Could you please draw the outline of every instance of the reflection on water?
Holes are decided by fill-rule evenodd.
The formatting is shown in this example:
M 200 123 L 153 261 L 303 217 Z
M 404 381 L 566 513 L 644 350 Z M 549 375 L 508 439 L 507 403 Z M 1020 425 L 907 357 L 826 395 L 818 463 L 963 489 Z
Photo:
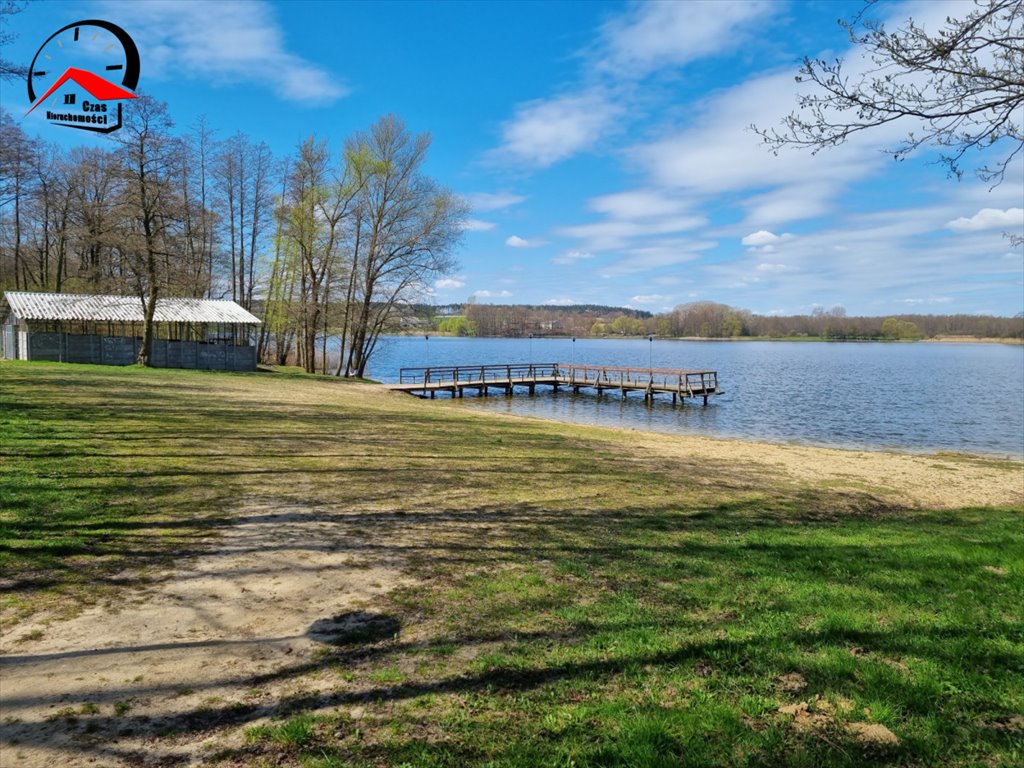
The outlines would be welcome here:
M 467 407 L 577 422 L 673 433 L 698 434 L 827 445 L 918 450 L 944 450 L 1024 456 L 1024 347 L 994 344 L 755 342 L 705 342 L 590 339 L 480 339 L 392 337 L 386 339 L 369 375 L 384 382 L 397 381 L 399 367 L 570 361 L 609 365 L 717 370 L 724 395 L 711 398 L 707 408 L 697 399 L 680 408 L 663 395 L 648 406 L 638 392 L 623 400 L 621 395 L 540 391 L 535 395 L 475 397 L 468 393 L 461 402 Z

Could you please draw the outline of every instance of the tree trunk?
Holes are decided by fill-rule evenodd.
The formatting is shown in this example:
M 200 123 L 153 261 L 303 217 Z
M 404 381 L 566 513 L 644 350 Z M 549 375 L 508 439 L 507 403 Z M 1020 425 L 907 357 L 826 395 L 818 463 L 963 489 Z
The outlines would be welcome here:
M 151 355 L 153 336 L 154 317 L 158 293 L 158 286 L 156 280 L 151 279 L 145 305 L 142 343 L 136 363 L 151 368 Z M 155 259 L 150 258 L 154 263 L 155 270 Z

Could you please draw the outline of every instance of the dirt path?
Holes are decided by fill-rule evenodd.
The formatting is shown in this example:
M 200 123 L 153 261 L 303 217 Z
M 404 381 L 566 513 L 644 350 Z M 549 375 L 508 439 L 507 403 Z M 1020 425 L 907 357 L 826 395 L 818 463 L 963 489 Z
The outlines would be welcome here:
M 403 582 L 399 569 L 382 554 L 370 561 L 351 547 L 351 522 L 343 516 L 276 506 L 271 500 L 249 500 L 211 551 L 189 563 L 152 588 L 133 596 L 130 605 L 91 608 L 67 621 L 25 623 L 0 636 L 0 705 L 2 709 L 0 767 L 12 766 L 186 765 L 199 763 L 212 747 L 203 740 L 216 729 L 216 748 L 242 745 L 245 728 L 265 717 L 288 696 L 315 706 L 318 652 L 329 640 L 335 621 L 358 621 L 376 597 Z

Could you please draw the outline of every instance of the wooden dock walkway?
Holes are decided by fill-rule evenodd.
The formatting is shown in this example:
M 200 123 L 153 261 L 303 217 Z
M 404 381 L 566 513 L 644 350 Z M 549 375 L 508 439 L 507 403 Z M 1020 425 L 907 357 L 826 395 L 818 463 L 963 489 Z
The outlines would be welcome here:
M 399 383 L 388 385 L 393 390 L 406 392 L 423 397 L 434 398 L 438 392 L 450 393 L 454 397 L 463 397 L 465 390 L 476 390 L 479 396 L 487 397 L 492 388 L 510 396 L 523 387 L 532 395 L 538 386 L 550 387 L 556 392 L 561 388 L 571 388 L 575 394 L 584 389 L 596 390 L 599 395 L 606 391 L 618 391 L 624 398 L 631 392 L 642 392 L 646 401 L 651 401 L 657 393 L 670 395 L 673 403 L 683 404 L 686 398 L 700 397 L 707 406 L 708 397 L 724 393 L 718 388 L 717 371 L 621 367 L 568 363 L 523 363 L 519 364 L 448 366 L 400 369 Z

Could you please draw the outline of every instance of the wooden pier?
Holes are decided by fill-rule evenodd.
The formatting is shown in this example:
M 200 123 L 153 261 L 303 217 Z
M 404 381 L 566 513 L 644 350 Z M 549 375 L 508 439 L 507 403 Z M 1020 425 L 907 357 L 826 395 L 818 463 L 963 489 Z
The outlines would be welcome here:
M 701 397 L 705 406 L 710 396 L 724 393 L 718 388 L 717 371 L 620 367 L 567 363 L 521 363 L 523 364 L 450 366 L 400 369 L 399 383 L 388 386 L 394 390 L 432 398 L 439 392 L 450 393 L 452 397 L 463 397 L 466 390 L 475 390 L 479 396 L 487 397 L 492 389 L 511 396 L 519 387 L 534 395 L 537 386 L 551 387 L 556 393 L 561 388 L 571 388 L 575 394 L 584 389 L 596 390 L 599 395 L 606 391 L 618 391 L 623 398 L 632 392 L 642 392 L 645 401 L 652 401 L 656 394 L 670 395 L 673 403 L 683 404 L 686 398 Z

